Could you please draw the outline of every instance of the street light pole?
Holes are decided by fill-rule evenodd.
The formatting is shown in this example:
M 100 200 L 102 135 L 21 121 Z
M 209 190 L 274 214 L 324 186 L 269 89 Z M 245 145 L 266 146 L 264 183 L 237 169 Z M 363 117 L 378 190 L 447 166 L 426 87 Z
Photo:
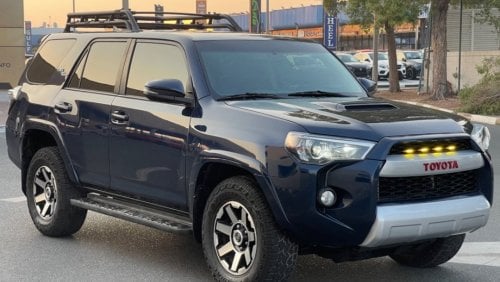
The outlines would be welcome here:
M 74 14 L 76 10 L 75 7 L 75 0 L 72 1 L 73 7 L 73 12 Z
M 460 0 L 460 11 L 459 22 L 460 20 L 459 27 L 459 42 L 458 61 L 458 82 L 457 91 L 460 92 L 461 88 L 461 67 L 462 39 L 462 22 L 463 6 L 463 2 L 464 1 Z
M 270 14 L 270 3 L 269 5 L 270 0 L 266 0 L 266 34 L 269 34 L 270 32 L 270 17 L 271 19 Z
M 127 10 L 129 9 L 129 1 L 127 0 L 122 0 L 122 9 Z

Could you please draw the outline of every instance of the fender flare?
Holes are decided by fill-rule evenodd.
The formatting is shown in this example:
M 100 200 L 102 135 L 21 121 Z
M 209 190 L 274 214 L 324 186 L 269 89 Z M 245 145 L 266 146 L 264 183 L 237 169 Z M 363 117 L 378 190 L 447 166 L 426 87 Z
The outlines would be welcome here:
M 29 130 L 39 130 L 47 133 L 52 136 L 55 141 L 60 154 L 63 160 L 70 181 L 78 185 L 80 184 L 78 176 L 75 170 L 68 153 L 60 132 L 55 124 L 47 120 L 35 118 L 32 118 L 25 121 L 22 126 L 19 137 L 21 146 L 19 147 L 21 160 L 23 160 L 23 150 L 26 134 Z
M 268 176 L 264 166 L 259 161 L 252 157 L 233 152 L 221 150 L 206 150 L 202 152 L 194 159 L 193 164 L 188 181 L 187 201 L 188 201 L 189 214 L 193 217 L 194 213 L 194 209 L 197 181 L 199 175 L 202 167 L 209 163 L 224 164 L 234 166 L 247 172 L 254 177 L 267 202 L 272 213 L 278 225 L 285 228 L 290 222 L 287 217 L 277 194 Z

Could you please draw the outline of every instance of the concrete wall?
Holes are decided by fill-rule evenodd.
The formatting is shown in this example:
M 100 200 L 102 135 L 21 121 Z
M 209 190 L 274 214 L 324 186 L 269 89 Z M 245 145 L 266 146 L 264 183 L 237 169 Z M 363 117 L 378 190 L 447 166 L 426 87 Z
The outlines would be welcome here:
M 23 0 L 0 0 L 0 11 L 2 11 L 0 19 L 0 89 L 12 87 L 16 85 L 24 68 L 25 56 L 24 18 L 23 9 Z
M 481 64 L 483 59 L 490 57 L 500 56 L 500 50 L 498 51 L 474 51 L 462 52 L 461 65 L 461 75 L 460 79 L 461 89 L 465 86 L 471 86 L 477 84 L 482 77 L 477 73 L 476 66 Z M 447 58 L 448 66 L 447 64 L 448 72 L 448 80 L 452 85 L 454 90 L 456 90 L 458 86 L 458 78 L 454 78 L 454 74 L 458 75 L 458 52 L 448 52 Z
M 482 76 L 477 73 L 476 66 L 481 64 L 484 58 L 492 57 L 496 57 L 500 56 L 500 50 L 496 51 L 472 51 L 462 52 L 461 65 L 461 79 L 460 84 L 462 89 L 466 86 L 472 86 L 478 83 Z M 456 91 L 458 87 L 458 77 L 456 78 L 458 75 L 458 52 L 448 52 L 447 57 L 447 74 L 448 80 L 452 85 L 454 91 Z M 429 83 L 429 89 L 432 85 L 432 60 L 430 64 Z M 423 78 L 423 87 L 422 91 L 427 92 L 425 79 L 428 77 L 426 73 Z

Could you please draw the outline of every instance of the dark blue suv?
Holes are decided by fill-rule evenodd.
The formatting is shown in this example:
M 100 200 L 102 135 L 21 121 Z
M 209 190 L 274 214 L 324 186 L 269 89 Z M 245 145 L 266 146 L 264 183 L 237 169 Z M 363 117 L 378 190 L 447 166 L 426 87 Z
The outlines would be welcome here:
M 471 124 L 460 116 L 370 97 L 376 87 L 372 82 L 354 77 L 334 55 L 319 44 L 295 39 L 242 33 L 231 18 L 223 15 L 165 14 L 142 14 L 126 11 L 69 14 L 66 32 L 46 38 L 13 92 L 6 129 L 9 157 L 22 171 L 22 186 L 34 224 L 45 236 L 65 236 L 78 232 L 90 210 L 168 231 L 190 233 L 202 243 L 207 262 L 215 278 L 224 281 L 285 281 L 292 271 L 298 254 L 316 254 L 340 262 L 388 255 L 401 264 L 418 267 L 432 267 L 446 262 L 458 252 L 465 235 L 485 225 L 488 219 L 493 190 L 491 161 L 488 153 L 489 135 L 487 128 Z M 89 28 L 104 28 L 107 32 L 79 32 Z

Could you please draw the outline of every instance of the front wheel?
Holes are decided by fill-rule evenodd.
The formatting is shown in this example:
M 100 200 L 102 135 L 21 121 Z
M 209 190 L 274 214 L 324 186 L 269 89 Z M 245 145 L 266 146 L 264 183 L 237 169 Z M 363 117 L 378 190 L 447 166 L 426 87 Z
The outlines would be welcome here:
M 456 255 L 461 247 L 465 237 L 465 234 L 461 234 L 445 238 L 440 238 L 433 241 L 411 246 L 403 246 L 396 249 L 390 256 L 394 260 L 402 265 L 421 268 L 428 268 L 435 267 L 448 261 Z
M 245 177 L 233 177 L 220 183 L 212 192 L 208 200 L 204 211 L 202 231 L 202 243 L 205 256 L 209 267 L 216 281 L 286 281 L 294 268 L 298 252 L 298 246 L 278 229 L 264 197 L 252 181 Z
M 42 234 L 54 237 L 67 236 L 76 232 L 81 228 L 86 216 L 86 210 L 71 205 L 70 199 L 82 197 L 82 193 L 71 183 L 66 173 L 64 164 L 56 147 L 45 147 L 36 152 L 31 161 L 27 173 L 26 190 L 27 202 L 30 215 L 36 227 Z
M 412 68 L 408 68 L 407 70 L 406 77 L 410 79 L 415 80 L 416 78 L 416 74 L 414 69 Z

